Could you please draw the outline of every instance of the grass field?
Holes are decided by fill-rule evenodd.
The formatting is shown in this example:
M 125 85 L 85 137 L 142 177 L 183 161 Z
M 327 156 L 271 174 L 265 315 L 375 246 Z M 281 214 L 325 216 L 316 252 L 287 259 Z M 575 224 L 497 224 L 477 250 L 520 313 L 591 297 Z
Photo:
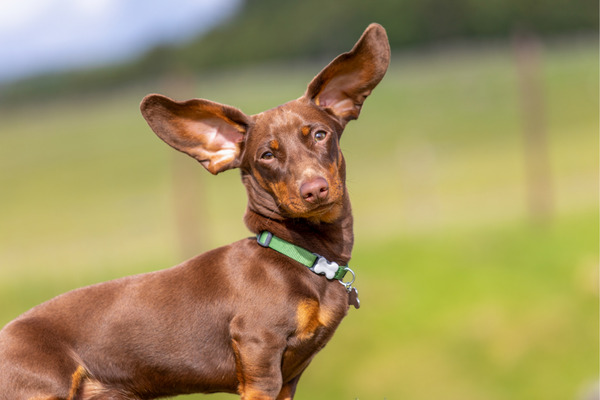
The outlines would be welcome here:
M 349 169 L 348 183 L 355 213 L 356 246 L 351 264 L 356 271 L 363 308 L 351 311 L 334 338 L 302 377 L 297 399 L 511 399 L 576 399 L 598 376 L 598 42 L 570 43 L 544 47 L 542 70 L 545 116 L 549 147 L 552 213 L 544 223 L 533 223 L 527 204 L 526 154 L 524 150 L 520 103 L 513 54 L 509 48 L 444 50 L 396 55 L 386 78 L 367 101 L 360 119 L 350 124 L 341 140 Z M 174 265 L 192 254 L 180 245 L 177 207 L 191 204 L 185 213 L 197 230 L 197 253 L 248 235 L 242 223 L 246 197 L 236 171 L 214 177 L 155 138 L 139 114 L 138 103 L 145 94 L 153 91 L 186 98 L 165 81 L 96 98 L 81 98 L 0 111 L 0 327 L 29 308 L 60 293 L 87 284 Z M 300 67 L 267 66 L 197 77 L 191 94 L 234 105 L 249 113 L 256 113 L 299 96 L 321 66 L 309 65 Z M 216 394 L 207 398 L 231 400 L 234 396 Z

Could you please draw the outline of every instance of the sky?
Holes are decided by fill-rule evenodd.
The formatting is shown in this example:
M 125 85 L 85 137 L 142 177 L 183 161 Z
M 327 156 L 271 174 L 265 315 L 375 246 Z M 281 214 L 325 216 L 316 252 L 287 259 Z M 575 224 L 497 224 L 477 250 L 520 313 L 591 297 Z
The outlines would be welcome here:
M 233 14 L 239 8 L 242 0 L 8 0 L 0 2 L 0 83 L 41 73 L 107 63 L 134 57 L 157 44 L 181 41 L 209 29 Z

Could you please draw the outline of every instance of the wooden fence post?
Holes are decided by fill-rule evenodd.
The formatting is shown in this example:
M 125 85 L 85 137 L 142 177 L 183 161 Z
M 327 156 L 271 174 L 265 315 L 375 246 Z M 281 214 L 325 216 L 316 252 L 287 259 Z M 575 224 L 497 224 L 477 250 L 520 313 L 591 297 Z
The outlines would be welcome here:
M 514 36 L 513 45 L 515 53 L 523 127 L 525 166 L 526 170 L 527 199 L 530 218 L 537 224 L 544 224 L 551 221 L 554 205 L 551 168 L 548 147 L 548 138 L 545 117 L 541 47 L 539 39 L 531 33 L 524 31 L 518 31 Z

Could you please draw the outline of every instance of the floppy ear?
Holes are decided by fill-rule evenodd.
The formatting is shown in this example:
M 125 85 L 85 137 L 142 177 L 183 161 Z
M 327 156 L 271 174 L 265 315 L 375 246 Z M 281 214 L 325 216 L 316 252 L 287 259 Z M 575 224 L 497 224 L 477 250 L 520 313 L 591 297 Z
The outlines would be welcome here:
M 309 85 L 305 96 L 311 100 L 318 106 L 328 110 L 339 119 L 343 126 L 349 121 L 358 118 L 363 102 L 384 76 L 390 61 L 390 49 L 385 29 L 377 24 L 370 24 L 350 52 L 342 54 L 336 58 L 315 77 Z
M 240 160 L 240 155 L 249 123 L 249 118 L 242 112 L 236 108 L 202 99 L 194 99 L 183 102 L 178 102 L 161 95 L 153 94 L 145 97 L 140 106 L 142 114 L 151 128 L 161 139 L 174 148 L 191 156 L 196 159 L 212 174 L 216 174 L 222 171 L 239 166 Z

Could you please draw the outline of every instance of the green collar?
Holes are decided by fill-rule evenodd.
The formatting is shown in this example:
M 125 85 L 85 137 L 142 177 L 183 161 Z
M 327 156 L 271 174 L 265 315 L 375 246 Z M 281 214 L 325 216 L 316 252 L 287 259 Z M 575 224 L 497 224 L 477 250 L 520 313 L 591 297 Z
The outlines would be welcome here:
M 344 285 L 349 292 L 352 288 L 351 284 L 354 282 L 354 272 L 347 266 L 340 266 L 335 262 L 331 262 L 319 255 L 311 252 L 301 247 L 295 245 L 275 236 L 271 233 L 267 231 L 263 231 L 257 235 L 257 240 L 258 244 L 264 247 L 273 249 L 280 253 L 285 255 L 302 264 L 308 268 L 313 272 L 320 275 L 325 275 L 327 279 L 331 280 L 335 279 L 340 281 Z M 352 280 L 349 282 L 343 282 L 344 277 L 349 270 L 352 275 Z

